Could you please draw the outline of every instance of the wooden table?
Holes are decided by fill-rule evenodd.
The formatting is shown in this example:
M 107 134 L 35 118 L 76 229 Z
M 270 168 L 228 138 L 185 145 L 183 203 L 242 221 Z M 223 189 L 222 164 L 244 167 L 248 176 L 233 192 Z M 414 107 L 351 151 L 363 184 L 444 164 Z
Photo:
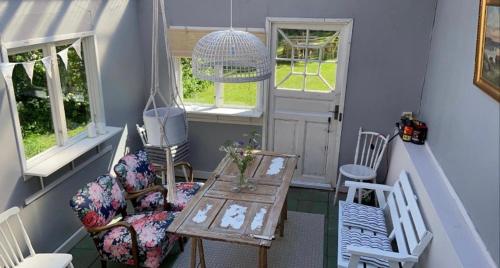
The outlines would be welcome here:
M 176 218 L 169 227 L 168 231 L 179 235 L 191 237 L 191 267 L 195 267 L 197 251 L 199 253 L 201 266 L 205 267 L 202 239 L 216 240 L 220 241 L 250 245 L 259 248 L 259 267 L 267 267 L 267 250 L 271 245 L 278 228 L 282 237 L 286 215 L 286 197 L 297 162 L 297 156 L 264 151 L 256 151 L 254 160 L 246 170 L 246 174 L 257 187 L 254 191 L 244 190 L 238 193 L 230 191 L 238 179 L 238 171 L 235 165 L 228 156 L 224 158 L 209 179 L 187 206 Z

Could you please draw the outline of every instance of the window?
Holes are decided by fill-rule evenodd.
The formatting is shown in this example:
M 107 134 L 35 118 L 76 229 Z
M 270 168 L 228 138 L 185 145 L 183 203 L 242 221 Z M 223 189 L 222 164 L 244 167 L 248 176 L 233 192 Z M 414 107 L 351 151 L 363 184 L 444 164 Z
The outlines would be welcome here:
M 70 146 L 87 137 L 86 127 L 91 122 L 104 126 L 104 119 L 99 81 L 97 72 L 93 36 L 81 37 L 82 50 L 79 56 L 72 44 L 78 39 L 49 38 L 51 42 L 43 42 L 36 39 L 4 45 L 7 49 L 9 62 L 24 62 L 35 61 L 34 70 L 32 80 L 27 74 L 22 64 L 17 64 L 14 68 L 12 75 L 12 85 L 9 90 L 14 95 L 15 104 L 11 103 L 13 107 L 17 112 L 15 119 L 18 138 L 23 143 L 18 145 L 24 154 L 23 167 L 24 171 Z M 51 57 L 53 64 L 49 72 L 40 60 L 46 57 Z M 67 60 L 66 65 L 58 53 L 67 49 Z M 87 55 L 89 51 L 94 53 L 89 65 L 87 62 Z M 86 78 L 89 74 L 91 75 L 90 84 Z M 24 47 L 17 46 L 22 43 Z
M 85 130 L 87 124 L 91 122 L 90 103 L 86 78 L 85 67 L 85 57 L 83 52 L 81 52 L 82 59 L 79 57 L 74 49 L 68 49 L 68 65 L 66 68 L 60 57 L 58 60 L 58 66 L 60 77 L 61 88 L 62 92 L 67 132 L 69 138 L 73 137 Z M 56 51 L 58 52 L 69 47 L 69 45 L 56 46 Z
M 44 67 L 41 62 L 36 62 L 34 68 L 33 78 L 31 82 L 22 65 L 16 65 L 13 71 L 12 79 L 14 86 L 17 110 L 20 122 L 24 147 L 24 151 L 26 158 L 30 158 L 58 144 L 57 143 L 52 116 L 52 109 L 47 82 L 47 75 Z M 43 54 L 42 49 L 38 49 L 9 56 L 9 62 L 23 62 L 43 59 Z
M 183 57 L 178 60 L 180 65 L 181 77 L 180 86 L 181 84 L 183 102 L 188 105 L 215 107 L 243 108 L 254 109 L 258 107 L 258 98 L 262 82 L 238 83 L 225 84 L 221 83 L 216 83 L 209 81 L 203 81 L 194 77 L 192 73 L 191 58 Z

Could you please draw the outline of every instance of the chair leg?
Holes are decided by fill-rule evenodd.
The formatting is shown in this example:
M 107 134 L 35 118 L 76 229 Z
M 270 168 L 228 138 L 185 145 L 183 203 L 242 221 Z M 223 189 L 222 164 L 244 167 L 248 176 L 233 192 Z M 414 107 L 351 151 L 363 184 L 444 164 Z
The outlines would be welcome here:
M 72 263 L 71 261 L 68 266 L 70 268 L 74 268 L 73 264 Z
M 362 191 L 363 191 L 360 187 L 358 190 L 358 203 L 361 204 L 362 204 L 362 194 L 363 196 Z M 359 180 L 357 181 L 361 182 L 363 181 Z
M 335 206 L 336 202 L 337 202 L 339 189 L 341 185 L 342 175 L 340 172 L 338 174 L 336 186 L 335 190 L 334 201 L 333 205 Z
M 107 262 L 105 260 L 101 260 L 101 268 L 106 268 L 107 266 Z
M 376 195 L 376 194 L 375 190 L 373 193 L 374 197 L 374 203 L 377 208 L 378 206 L 378 199 Z M 374 178 L 373 181 L 374 184 L 378 183 L 376 182 L 376 178 Z

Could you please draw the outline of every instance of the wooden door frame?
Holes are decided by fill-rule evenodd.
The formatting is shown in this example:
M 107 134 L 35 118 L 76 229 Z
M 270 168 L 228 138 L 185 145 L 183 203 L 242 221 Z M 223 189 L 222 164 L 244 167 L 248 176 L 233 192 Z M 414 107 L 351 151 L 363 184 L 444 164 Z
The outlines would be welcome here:
M 272 56 L 273 54 L 273 24 L 295 24 L 300 23 L 314 25 L 318 25 L 327 24 L 336 25 L 341 27 L 341 40 L 339 48 L 339 55 L 338 64 L 344 68 L 338 68 L 337 73 L 335 89 L 340 93 L 339 104 L 339 113 L 344 114 L 344 108 L 349 61 L 353 22 L 353 18 L 340 19 L 318 18 L 299 18 L 277 17 L 266 17 L 266 44 Z M 269 149 L 268 143 L 269 127 L 270 105 L 269 101 L 270 93 L 274 86 L 274 70 L 273 75 L 264 86 L 263 103 L 262 148 Z M 335 122 L 333 129 L 335 130 L 334 149 L 332 163 L 338 168 L 338 164 L 340 151 L 340 145 L 343 121 L 344 120 Z M 334 174 L 331 183 L 332 188 L 336 183 L 336 174 Z M 274 59 L 272 61 L 274 65 Z

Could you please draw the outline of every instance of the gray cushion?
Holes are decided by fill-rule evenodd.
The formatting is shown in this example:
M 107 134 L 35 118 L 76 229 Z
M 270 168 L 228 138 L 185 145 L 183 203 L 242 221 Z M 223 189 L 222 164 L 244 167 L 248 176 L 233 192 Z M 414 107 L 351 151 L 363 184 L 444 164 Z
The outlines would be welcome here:
M 343 206 L 343 224 L 346 226 L 356 227 L 364 230 L 368 230 L 373 232 L 382 234 L 387 236 L 387 230 L 383 210 L 379 208 L 375 207 L 368 206 L 356 203 L 345 202 Z
M 386 235 L 378 234 L 361 233 L 358 229 L 350 228 L 346 226 L 341 226 L 342 230 L 341 253 L 343 258 L 347 260 L 349 259 L 351 254 L 347 252 L 347 246 L 351 245 L 353 246 L 366 247 L 378 249 L 390 252 L 392 252 L 392 250 L 389 239 Z M 361 256 L 359 261 L 374 265 L 378 267 L 389 267 L 388 261 L 380 258 Z

